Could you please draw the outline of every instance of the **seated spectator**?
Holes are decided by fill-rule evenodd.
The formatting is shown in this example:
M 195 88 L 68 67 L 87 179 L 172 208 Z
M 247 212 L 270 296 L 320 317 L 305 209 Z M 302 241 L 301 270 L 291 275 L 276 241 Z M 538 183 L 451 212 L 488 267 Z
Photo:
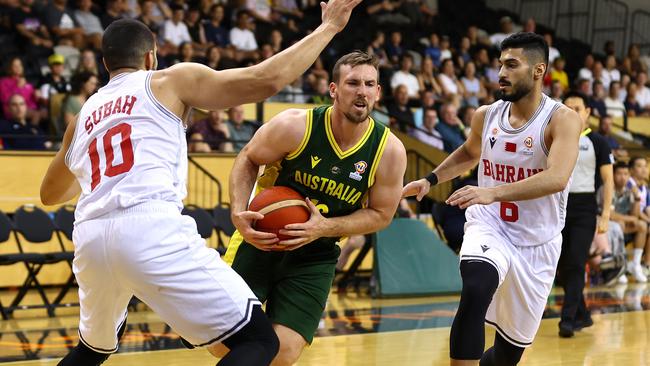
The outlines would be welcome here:
M 307 103 L 308 99 L 304 92 L 303 83 L 303 77 L 299 77 L 291 83 L 283 88 L 280 92 L 273 96 L 267 99 L 267 101 L 277 102 L 290 103 L 302 104 Z
M 411 129 L 411 135 L 415 138 L 422 142 L 436 148 L 440 150 L 444 150 L 444 146 L 443 139 L 441 135 L 435 128 L 436 124 L 438 124 L 438 118 L 436 110 L 433 108 L 427 108 L 424 112 L 424 120 L 422 128 Z
M 392 89 L 395 89 L 397 86 L 402 85 L 406 86 L 407 92 L 409 98 L 418 98 L 420 90 L 419 89 L 419 83 L 417 78 L 411 71 L 413 64 L 413 57 L 409 54 L 405 53 L 402 57 L 400 63 L 400 69 L 394 73 L 391 79 L 390 85 Z
M 106 0 L 106 8 L 105 12 L 101 15 L 101 22 L 104 29 L 109 26 L 112 22 L 126 17 L 128 13 L 128 3 L 124 0 Z
M 239 11 L 237 14 L 236 26 L 231 29 L 229 36 L 231 44 L 233 45 L 238 52 L 238 56 L 236 58 L 239 60 L 251 57 L 256 58 L 256 52 L 258 49 L 258 45 L 254 34 L 251 29 L 253 24 L 249 14 L 245 11 Z
M 385 44 L 385 34 L 381 31 L 377 31 L 374 37 L 370 43 L 367 48 L 367 52 L 369 55 L 373 55 L 378 59 L 380 68 L 392 68 L 392 65 L 384 48 Z
M 184 42 L 192 42 L 187 26 L 183 21 L 185 14 L 185 12 L 182 6 L 175 5 L 172 9 L 172 15 L 171 19 L 165 21 L 163 27 L 163 33 L 164 47 L 168 54 L 174 55 L 178 53 L 178 47 Z
M 557 81 L 560 83 L 563 92 L 568 91 L 569 87 L 569 80 L 568 75 L 564 69 L 566 64 L 565 60 L 561 57 L 557 57 L 553 62 L 553 66 L 550 73 L 551 79 L 553 81 Z
M 457 77 L 455 72 L 455 68 L 452 59 L 447 59 L 442 62 L 441 72 L 438 76 L 439 83 L 442 89 L 445 100 L 456 103 L 458 105 L 462 96 L 465 92 L 464 87 Z
M 630 60 L 631 72 L 631 77 L 637 77 L 640 72 L 648 72 L 648 66 L 642 61 L 641 56 L 639 45 L 635 43 L 631 43 L 628 48 L 627 58 Z
M 211 46 L 207 49 L 206 54 L 206 58 L 205 62 L 206 66 L 207 66 L 215 70 L 219 70 L 223 69 L 220 66 L 221 56 L 221 52 L 217 46 Z
M 240 106 L 231 107 L 228 111 L 228 119 L 227 124 L 234 151 L 239 152 L 251 139 L 258 127 L 256 123 L 244 120 L 244 111 L 243 106 L 239 105 Z
M 512 20 L 509 16 L 505 16 L 500 19 L 500 25 L 501 31 L 490 36 L 490 42 L 494 47 L 499 48 L 502 41 L 512 34 L 514 33 L 514 24 Z
M 500 66 L 498 57 L 493 57 L 486 66 L 483 73 L 487 88 L 490 93 L 494 93 L 494 92 L 499 90 L 499 74 Z M 484 50 L 479 51 L 479 55 L 485 55 L 485 58 L 487 58 L 487 51 L 483 49 Z M 477 67 L 478 69 L 478 62 Z
M 467 105 L 461 108 L 458 113 L 460 118 L 463 123 L 465 127 L 465 135 L 468 136 L 471 132 L 471 123 L 473 116 L 477 109 L 476 107 Z
M 40 97 L 43 105 L 49 106 L 48 105 L 50 97 L 55 94 L 66 94 L 70 89 L 70 85 L 67 79 L 63 76 L 65 59 L 62 55 L 54 54 L 47 58 L 50 69 L 50 72 L 43 78 L 39 84 Z
M 0 78 L 0 102 L 2 103 L 3 115 L 10 116 L 9 105 L 9 100 L 14 94 L 18 94 L 22 96 L 27 107 L 27 118 L 33 124 L 38 124 L 42 118 L 46 115 L 45 111 L 40 111 L 38 105 L 39 92 L 26 79 L 24 75 L 24 67 L 21 59 L 17 57 L 12 57 L 7 64 L 6 73 L 7 76 Z
M 390 126 L 390 118 L 388 110 L 383 102 L 383 90 L 380 90 L 378 97 L 373 108 L 370 113 L 370 117 L 374 120 L 386 126 Z
M 466 105 L 477 107 L 482 103 L 480 102 L 487 97 L 487 93 L 480 79 L 476 75 L 476 71 L 475 64 L 471 61 L 465 65 L 463 78 L 462 76 L 461 81 L 463 85 L 464 93 L 463 97 Z
M 310 97 L 308 103 L 323 105 L 328 105 L 332 104 L 332 100 L 329 89 L 329 84 L 328 80 L 323 78 L 319 78 L 316 83 L 316 87 L 315 94 Z
M 269 43 L 274 53 L 275 54 L 276 54 L 282 51 L 286 46 L 284 42 L 284 38 L 281 31 L 277 29 L 273 29 L 269 37 Z
M 593 54 L 590 53 L 585 56 L 583 67 L 579 70 L 578 74 L 578 78 L 587 80 L 591 83 L 593 80 L 593 75 L 592 70 L 594 63 L 594 59 Z
M 326 68 L 325 68 L 321 57 L 318 57 L 310 68 L 307 72 L 305 77 L 306 85 L 307 90 L 315 90 L 316 88 L 318 79 L 323 79 L 330 80 L 329 73 Z
M 196 50 L 202 55 L 208 45 L 203 25 L 201 22 L 199 9 L 196 7 L 190 7 L 187 13 L 185 21 L 191 40 L 191 43 L 195 50 Z
M 265 30 L 264 24 L 273 23 L 271 1 L 263 0 L 247 0 L 243 2 L 245 11 L 247 11 L 249 16 L 254 20 L 259 30 L 260 25 L 264 28 L 260 29 L 263 33 L 269 34 Z
M 394 89 L 393 96 L 393 101 L 387 106 L 391 121 L 390 126 L 398 126 L 401 131 L 406 132 L 410 127 L 414 126 L 414 114 L 408 106 L 409 99 L 408 96 L 408 88 L 404 85 L 399 85 Z
M 79 8 L 74 11 L 75 18 L 83 30 L 85 43 L 87 46 L 97 50 L 101 50 L 101 42 L 104 29 L 99 18 L 92 12 L 92 0 L 79 0 L 78 3 Z
M 19 94 L 13 94 L 9 100 L 8 117 L 7 121 L 0 121 L 0 139 L 5 150 L 42 150 L 46 148 L 45 137 L 41 129 L 37 126 L 32 124 L 27 121 L 27 108 L 25 100 L 23 96 Z
M 549 93 L 549 97 L 555 101 L 560 102 L 562 101 L 564 93 L 564 89 L 562 86 L 561 82 L 558 80 L 553 80 L 551 86 Z
M 592 92 L 591 83 L 589 80 L 585 79 L 578 79 L 576 82 L 576 91 L 588 97 L 590 97 Z
M 424 117 L 424 113 L 426 109 L 431 108 L 435 108 L 436 104 L 436 99 L 432 91 L 428 91 L 424 90 L 421 94 L 420 102 L 421 106 L 414 111 L 414 117 L 415 127 L 420 128 L 423 126 Z
M 437 95 L 442 95 L 442 90 L 435 77 L 434 72 L 434 65 L 432 60 L 430 56 L 426 56 L 422 59 L 420 71 L 417 75 L 417 78 L 420 92 L 430 91 Z
M 224 121 L 223 110 L 217 110 L 215 111 L 209 111 L 207 118 L 196 122 L 188 129 L 189 145 L 189 152 L 233 152 L 233 147 L 230 141 L 230 132 L 228 127 Z M 207 151 L 205 148 L 207 145 Z
M 141 11 L 140 15 L 137 19 L 146 25 L 151 31 L 154 35 L 159 36 L 161 32 L 161 21 L 158 17 L 154 16 L 154 9 L 156 9 L 156 3 L 152 0 L 143 0 L 141 7 Z M 162 2 L 167 7 L 163 0 Z
M 647 85 L 648 80 L 648 76 L 646 71 L 638 71 L 636 79 L 638 89 L 636 96 L 637 100 L 642 108 L 646 111 L 650 112 L 650 89 Z
M 630 82 L 627 87 L 627 93 L 624 105 L 625 108 L 629 117 L 640 116 L 647 114 L 641 106 L 638 101 L 637 94 L 638 94 L 637 90 L 637 86 L 636 82 Z
M 592 84 L 593 93 L 592 94 L 589 102 L 589 106 L 591 110 L 593 115 L 597 117 L 601 117 L 607 115 L 607 108 L 605 104 L 605 98 L 606 94 L 604 86 L 600 80 L 595 80 Z
M 224 17 L 224 4 L 214 4 L 210 10 L 210 19 L 203 23 L 205 38 L 208 43 L 222 48 L 226 47 L 230 44 L 229 37 L 229 30 L 222 24 Z
M 50 53 L 54 45 L 50 34 L 45 24 L 45 21 L 41 13 L 36 10 L 34 0 L 22 0 L 19 5 L 11 14 L 11 23 L 15 28 L 20 37 L 18 38 L 26 52 L 28 56 L 42 57 Z
M 454 104 L 447 102 L 441 108 L 441 114 L 440 123 L 437 123 L 435 127 L 437 131 L 441 134 L 444 144 L 444 150 L 449 153 L 451 153 L 464 143 L 466 136 L 464 130 L 464 125 L 457 115 L 457 110 Z
M 617 63 L 615 55 L 609 55 L 606 59 L 602 78 L 604 85 L 611 85 L 611 82 L 616 81 L 621 81 L 621 74 L 617 67 Z
M 181 62 L 199 62 L 199 63 L 203 62 L 203 58 L 196 56 L 192 42 L 183 42 L 179 47 L 179 53 L 170 64 L 175 64 Z
M 398 65 L 400 59 L 402 55 L 406 52 L 402 45 L 402 36 L 401 32 L 397 31 L 392 31 L 389 42 L 386 46 L 386 53 L 392 65 Z
M 402 26 L 410 24 L 411 20 L 399 11 L 402 5 L 402 1 L 388 0 L 369 0 L 366 9 L 367 14 L 380 26 L 390 25 L 391 26 Z
M 76 48 L 82 48 L 85 46 L 84 41 L 84 32 L 83 30 L 76 21 L 74 15 L 67 8 L 67 0 L 52 0 L 52 2 L 46 7 L 44 12 L 45 18 L 45 23 L 52 34 L 55 37 L 55 41 L 64 38 L 70 39 Z
M 428 45 L 424 50 L 424 57 L 430 57 L 435 67 L 438 68 L 440 67 L 442 59 L 441 56 L 440 42 L 438 34 L 434 32 L 430 34 L 429 39 Z
M 447 35 L 443 35 L 440 39 L 440 60 L 441 62 L 445 60 L 446 59 L 453 58 L 453 55 L 451 49 L 449 37 Z
M 610 84 L 608 96 L 604 101 L 607 109 L 607 113 L 613 117 L 623 117 L 626 111 L 624 104 L 620 101 L 619 97 L 620 87 L 620 82 L 616 81 L 612 81 L 612 83 Z
M 544 33 L 544 38 L 549 47 L 549 63 L 553 63 L 557 58 L 561 57 L 561 55 L 557 48 L 553 47 L 553 37 L 551 33 Z
M 640 199 L 635 191 L 626 187 L 626 185 L 630 177 L 629 169 L 626 163 L 619 162 L 614 165 L 614 189 L 613 206 L 614 210 L 611 213 L 611 220 L 616 222 L 622 227 L 625 234 L 634 234 L 634 244 L 633 257 L 631 262 L 628 266 L 628 270 L 634 277 L 636 281 L 644 283 L 647 282 L 647 277 L 643 272 L 641 264 L 641 259 L 644 247 L 646 247 L 647 229 L 647 224 L 639 218 L 639 203 Z M 602 186 L 598 193 L 599 206 L 602 202 Z
M 296 0 L 272 0 L 272 10 L 280 16 L 280 20 L 285 23 L 290 19 L 297 21 L 303 19 L 304 15 L 298 6 Z
M 108 76 L 104 67 L 99 67 L 97 60 L 97 57 L 94 51 L 90 49 L 84 49 L 81 53 L 75 75 L 84 72 L 88 72 L 93 74 L 98 77 L 99 85 L 104 85 L 108 80 Z
M 608 143 L 616 160 L 626 160 L 628 157 L 628 152 L 624 149 L 621 146 L 615 138 L 614 138 L 612 129 L 611 128 L 613 121 L 612 116 L 608 115 L 603 115 L 599 120 L 599 126 L 598 133 L 603 136 Z
M 61 109 L 61 117 L 59 125 L 55 126 L 58 133 L 61 135 L 69 124 L 74 121 L 82 106 L 88 98 L 96 91 L 98 83 L 97 77 L 92 73 L 85 71 L 73 76 L 71 80 L 71 88 L 70 92 L 63 101 Z
M 469 38 L 465 36 L 461 38 L 457 52 L 457 55 L 461 57 L 463 60 L 465 64 L 472 60 L 471 50 L 471 46 Z

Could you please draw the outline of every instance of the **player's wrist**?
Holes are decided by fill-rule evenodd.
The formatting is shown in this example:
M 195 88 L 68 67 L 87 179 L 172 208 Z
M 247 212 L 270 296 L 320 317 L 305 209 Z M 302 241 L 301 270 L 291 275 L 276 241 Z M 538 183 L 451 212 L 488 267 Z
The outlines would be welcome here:
M 430 186 L 432 187 L 438 184 L 438 177 L 435 172 L 430 172 L 428 175 L 423 178 L 424 179 L 429 182 Z

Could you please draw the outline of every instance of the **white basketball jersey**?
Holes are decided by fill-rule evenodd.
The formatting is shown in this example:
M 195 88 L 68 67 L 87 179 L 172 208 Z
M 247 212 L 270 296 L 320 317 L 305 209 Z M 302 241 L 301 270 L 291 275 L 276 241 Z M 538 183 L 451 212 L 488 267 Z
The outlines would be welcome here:
M 85 102 L 79 114 L 73 139 L 65 158 L 66 164 L 78 180 L 82 191 L 75 213 L 76 222 L 92 219 L 117 209 L 127 208 L 149 200 L 172 202 L 182 209 L 182 200 L 186 194 L 187 160 L 187 149 L 184 126 L 181 120 L 157 101 L 150 89 L 151 72 L 140 71 L 118 75 Z
M 524 126 L 514 130 L 509 122 L 511 102 L 497 101 L 490 106 L 485 117 L 482 135 L 482 148 L 478 172 L 478 182 L 480 187 L 493 187 L 522 180 L 547 169 L 547 159 L 548 151 L 544 139 L 544 132 L 555 110 L 561 105 L 543 94 L 540 105 L 531 119 Z M 497 202 L 487 205 L 473 205 L 466 210 L 467 224 L 489 225 L 513 245 L 522 246 L 532 246 L 548 242 L 559 234 L 564 226 L 568 186 L 563 191 L 531 200 L 508 202 Z

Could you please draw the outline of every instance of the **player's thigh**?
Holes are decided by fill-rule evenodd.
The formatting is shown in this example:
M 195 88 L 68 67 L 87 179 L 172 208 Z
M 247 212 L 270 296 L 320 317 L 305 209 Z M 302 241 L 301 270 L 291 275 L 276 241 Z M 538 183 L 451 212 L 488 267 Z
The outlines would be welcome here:
M 311 344 L 315 332 L 321 319 L 333 281 L 336 262 L 336 260 L 307 263 L 296 266 L 291 266 L 281 269 L 282 278 L 277 281 L 267 301 L 266 311 L 273 324 L 280 324 L 289 328 L 301 335 L 307 343 Z
M 253 305 L 259 302 L 241 277 L 220 258 L 216 250 L 206 247 L 205 242 L 198 234 L 194 220 L 188 216 L 176 215 L 166 217 L 153 215 L 127 218 L 131 224 L 150 235 L 138 235 L 130 231 L 122 233 L 120 243 L 125 246 L 134 246 L 138 249 L 123 248 L 119 251 L 121 259 L 115 263 L 124 274 L 121 279 L 129 284 L 136 296 L 143 301 L 188 342 L 195 346 L 203 346 L 217 341 L 221 341 L 245 326 L 250 318 Z

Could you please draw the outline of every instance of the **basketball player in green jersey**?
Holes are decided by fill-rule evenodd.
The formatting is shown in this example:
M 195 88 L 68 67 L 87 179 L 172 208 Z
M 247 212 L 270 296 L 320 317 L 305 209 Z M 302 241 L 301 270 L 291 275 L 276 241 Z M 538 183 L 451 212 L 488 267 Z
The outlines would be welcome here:
M 401 197 L 401 187 L 406 166 L 406 154 L 402 143 L 383 125 L 368 117 L 379 94 L 377 59 L 362 52 L 354 52 L 340 58 L 334 67 L 330 93 L 334 103 L 332 107 L 320 107 L 308 110 L 292 109 L 280 113 L 261 128 L 237 157 L 230 178 L 230 196 L 233 222 L 238 230 L 232 237 L 225 258 L 244 279 L 262 302 L 266 301 L 266 311 L 280 340 L 280 351 L 271 365 L 290 365 L 296 362 L 305 346 L 311 343 L 322 315 L 331 286 L 340 249 L 336 242 L 343 236 L 375 232 L 387 226 L 391 221 Z M 259 232 L 251 224 L 264 216 L 246 209 L 260 166 L 265 166 L 264 173 L 257 181 L 257 191 L 276 185 L 291 187 L 307 198 L 306 202 L 311 211 L 311 217 L 306 223 L 289 225 L 279 233 L 293 237 L 280 242 L 275 234 Z

